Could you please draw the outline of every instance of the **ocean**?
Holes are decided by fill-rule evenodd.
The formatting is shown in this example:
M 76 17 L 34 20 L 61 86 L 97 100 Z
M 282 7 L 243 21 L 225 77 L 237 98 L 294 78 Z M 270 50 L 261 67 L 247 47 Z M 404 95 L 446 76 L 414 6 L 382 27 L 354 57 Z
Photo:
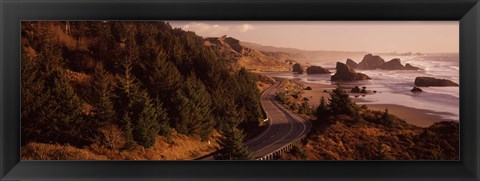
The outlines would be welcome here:
M 408 70 L 355 70 L 358 72 L 364 73 L 369 76 L 371 80 L 343 83 L 342 84 L 365 86 L 371 91 L 375 90 L 378 93 L 370 94 L 360 98 L 351 97 L 354 99 L 361 99 L 366 102 L 363 104 L 394 104 L 413 108 L 433 111 L 428 114 L 436 114 L 445 119 L 459 121 L 459 87 L 420 87 L 424 91 L 420 93 L 413 93 L 410 91 L 414 86 L 414 79 L 419 76 L 426 76 L 451 80 L 459 84 L 459 53 L 450 53 L 446 54 L 427 54 L 420 56 L 398 56 L 394 57 L 382 56 L 387 62 L 393 58 L 400 58 L 403 65 L 409 63 L 422 69 L 418 71 Z M 331 84 L 330 77 L 334 72 L 330 75 L 326 74 L 320 75 L 288 75 L 286 74 L 279 77 L 299 79 L 306 82 L 313 83 Z M 321 66 L 327 68 L 334 68 L 337 61 L 324 61 L 322 62 L 312 62 L 311 64 Z M 359 56 L 355 61 L 358 63 L 361 59 Z M 346 60 L 341 60 L 344 64 Z

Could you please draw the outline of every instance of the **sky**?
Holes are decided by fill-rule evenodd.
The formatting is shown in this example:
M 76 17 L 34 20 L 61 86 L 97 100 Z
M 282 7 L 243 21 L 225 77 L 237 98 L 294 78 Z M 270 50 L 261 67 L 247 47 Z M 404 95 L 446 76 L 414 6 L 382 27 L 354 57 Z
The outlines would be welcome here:
M 198 35 L 205 37 L 217 37 L 225 35 L 247 42 L 257 43 L 263 45 L 290 48 L 296 48 L 304 50 L 323 50 L 346 51 L 364 51 L 378 53 L 383 53 L 394 52 L 401 53 L 410 52 L 433 53 L 444 53 L 459 52 L 459 21 L 167 21 L 174 27 L 180 28 L 184 30 L 193 31 Z

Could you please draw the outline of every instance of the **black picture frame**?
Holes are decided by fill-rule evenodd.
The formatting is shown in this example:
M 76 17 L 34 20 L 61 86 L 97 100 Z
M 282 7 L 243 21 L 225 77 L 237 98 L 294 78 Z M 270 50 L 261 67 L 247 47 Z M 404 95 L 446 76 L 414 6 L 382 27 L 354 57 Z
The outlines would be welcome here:
M 0 180 L 148 180 L 152 179 L 181 180 L 436 180 L 454 180 L 471 181 L 480 179 L 479 121 L 480 87 L 479 75 L 480 69 L 480 4 L 478 0 L 323 0 L 182 0 L 175 1 L 171 0 L 110 1 L 105 0 L 0 0 L 0 37 L 1 43 L 0 56 Z M 460 161 L 20 161 L 20 154 L 20 26 L 20 20 L 395 20 L 460 20 L 460 125 L 461 129 L 460 150 Z

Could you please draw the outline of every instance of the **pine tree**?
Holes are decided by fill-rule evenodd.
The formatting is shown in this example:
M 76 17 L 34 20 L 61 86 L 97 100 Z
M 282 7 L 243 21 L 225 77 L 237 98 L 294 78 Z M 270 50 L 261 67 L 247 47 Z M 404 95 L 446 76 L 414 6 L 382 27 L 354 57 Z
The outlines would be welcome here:
M 299 108 L 299 112 L 300 114 L 304 114 L 308 115 L 312 114 L 312 111 L 309 105 L 308 106 L 308 102 L 304 101 L 305 102 L 302 102 Z
M 381 117 L 383 123 L 388 126 L 391 127 L 393 123 L 392 119 L 391 118 L 389 113 L 388 108 L 386 108 Z
M 174 101 L 177 111 L 174 116 L 173 123 L 178 132 L 183 134 L 198 135 L 202 137 L 202 139 L 206 139 L 211 133 L 215 124 L 214 120 L 212 119 L 211 112 L 211 98 L 206 89 L 203 83 L 196 79 L 195 73 L 186 78 L 184 88 L 180 91 L 176 91 L 176 96 Z
M 22 100 L 22 108 L 26 108 L 22 113 L 22 129 L 25 134 L 24 143 L 30 141 L 37 141 L 41 142 L 45 141 L 61 143 L 70 143 L 74 145 L 80 145 L 88 143 L 88 135 L 80 134 L 84 132 L 84 121 L 82 113 L 82 102 L 76 95 L 73 89 L 70 85 L 65 75 L 63 67 L 64 62 L 61 50 L 56 43 L 54 36 L 46 30 L 41 30 L 37 33 L 44 38 L 39 40 L 37 54 L 33 59 L 25 55 L 21 57 L 25 63 L 21 62 L 26 70 L 22 70 L 22 81 L 25 81 L 25 85 L 22 84 L 22 93 L 25 97 L 25 101 Z M 34 110 L 25 107 L 30 107 L 39 109 Z
M 94 117 L 97 126 L 103 126 L 110 123 L 114 123 L 116 112 L 115 114 L 114 106 L 112 101 L 113 87 L 109 74 L 102 67 L 98 67 L 95 72 L 93 77 L 92 96 L 91 100 L 93 101 L 94 111 L 93 109 Z
M 127 144 L 126 148 L 131 149 L 135 147 L 134 134 L 133 135 L 135 114 L 139 112 L 139 108 L 135 106 L 135 97 L 139 88 L 139 86 L 131 72 L 132 66 L 131 57 L 124 57 L 122 61 L 123 74 L 120 78 L 118 83 L 117 92 L 118 98 L 116 104 L 116 108 L 114 108 L 120 112 L 123 116 L 120 123 L 124 131 Z
M 142 109 L 138 116 L 138 120 L 134 128 L 134 136 L 135 140 L 143 146 L 147 148 L 152 147 L 155 143 L 156 136 L 159 131 L 158 119 L 159 117 L 158 111 L 156 109 L 157 107 L 153 104 L 146 91 L 142 91 L 140 94 L 141 102 L 137 102 Z
M 218 153 L 219 154 L 215 155 L 215 159 L 220 160 L 246 160 L 253 159 L 253 155 L 252 154 L 243 144 L 244 135 L 241 131 L 234 129 L 227 129 L 222 135 L 224 136 L 220 139 L 220 143 L 221 148 Z
M 169 117 L 167 112 L 163 105 L 158 98 L 156 99 L 155 100 L 155 109 L 157 112 L 157 116 L 158 134 L 168 137 L 172 136 L 171 135 L 171 129 L 169 123 Z
M 134 149 L 136 146 L 135 142 L 133 138 L 133 125 L 128 112 L 125 112 L 121 120 L 121 121 L 123 125 L 123 131 L 126 139 L 125 148 L 125 149 L 130 150 Z
M 330 100 L 329 98 L 330 106 L 330 112 L 333 114 L 341 115 L 339 114 L 349 115 L 353 116 L 353 115 L 357 114 L 357 107 L 354 102 L 350 99 L 349 95 L 344 91 L 342 87 L 338 85 L 333 91 L 329 93 L 330 95 Z
M 145 147 L 148 148 L 153 146 L 155 142 L 156 136 L 160 131 L 161 125 L 164 126 L 167 121 L 167 116 L 164 109 L 159 102 L 153 102 L 146 90 L 142 90 L 140 84 L 132 73 L 132 53 L 129 57 L 125 57 L 123 62 L 124 74 L 120 80 L 119 85 L 119 102 L 117 105 L 128 117 L 129 122 L 124 122 L 123 124 L 126 131 L 132 131 L 126 135 L 128 142 L 132 142 L 132 140 Z M 165 128 L 161 131 L 167 132 Z
M 320 100 L 320 103 L 316 110 L 316 115 L 318 119 L 323 118 L 324 118 L 328 117 L 329 113 L 328 106 L 324 97 L 322 96 Z
M 260 102 L 260 94 L 256 86 L 255 79 L 252 74 L 247 71 L 247 70 L 243 68 L 238 71 L 236 80 L 238 84 L 237 88 L 237 98 L 236 98 L 238 106 L 239 113 L 244 122 L 243 129 L 250 129 L 254 127 L 258 126 L 258 120 L 262 115 L 261 107 Z
M 22 145 L 31 140 L 35 140 L 38 136 L 41 128 L 48 124 L 47 122 L 48 120 L 43 117 L 39 117 L 41 110 L 47 108 L 46 106 L 50 97 L 50 91 L 45 88 L 45 80 L 41 79 L 41 75 L 37 62 L 32 59 L 32 57 L 27 55 L 25 48 L 22 48 L 21 65 L 21 77 L 22 81 L 21 86 L 21 120 Z

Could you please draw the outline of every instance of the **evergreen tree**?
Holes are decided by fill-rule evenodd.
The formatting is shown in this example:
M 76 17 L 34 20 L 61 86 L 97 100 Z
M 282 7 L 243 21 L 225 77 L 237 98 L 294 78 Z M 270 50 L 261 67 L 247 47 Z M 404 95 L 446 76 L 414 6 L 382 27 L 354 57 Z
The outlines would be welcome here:
M 39 39 L 37 54 L 34 58 L 22 55 L 22 72 L 22 81 L 26 81 L 22 85 L 22 96 L 26 96 L 22 100 L 22 115 L 22 132 L 26 133 L 23 139 L 24 143 L 30 141 L 45 141 L 63 143 L 69 142 L 74 145 L 80 145 L 88 143 L 87 135 L 80 134 L 84 132 L 83 128 L 82 102 L 77 96 L 64 74 L 62 53 L 56 42 L 57 42 L 53 35 L 46 30 L 39 30 L 38 35 L 44 38 Z
M 312 114 L 312 111 L 309 105 L 308 106 L 308 102 L 304 101 L 305 102 L 302 102 L 299 108 L 299 112 L 300 114 L 304 114 L 308 115 Z
M 146 72 L 149 72 L 147 80 L 145 81 L 145 85 L 146 85 L 150 94 L 151 95 L 158 98 L 162 102 L 167 105 L 172 105 L 171 99 L 174 95 L 176 91 L 182 89 L 183 77 L 180 73 L 175 65 L 171 62 L 166 60 L 166 55 L 162 51 L 158 51 L 155 60 L 149 65 L 145 65 L 146 69 L 148 66 L 149 70 L 145 69 Z M 166 107 L 168 112 L 170 113 L 174 112 L 173 107 Z
M 176 91 L 176 95 L 173 102 L 175 103 L 177 111 L 174 116 L 173 123 L 178 132 L 182 134 L 198 135 L 202 137 L 202 139 L 206 139 L 211 133 L 215 124 L 214 120 L 212 119 L 211 112 L 211 98 L 206 89 L 203 83 L 196 79 L 196 76 L 193 74 L 186 78 L 184 88 L 180 91 Z
M 215 155 L 215 159 L 220 160 L 246 160 L 253 159 L 253 155 L 252 154 L 243 144 L 244 135 L 241 131 L 234 129 L 227 129 L 222 135 L 224 136 L 220 139 L 220 143 L 221 148 L 218 153 L 219 154 Z
M 92 95 L 91 99 L 94 107 L 93 111 L 95 120 L 97 126 L 103 126 L 110 123 L 114 123 L 115 117 L 116 114 L 114 110 L 114 106 L 112 100 L 113 88 L 112 81 L 108 73 L 101 67 L 97 67 L 93 77 Z
M 50 108 L 44 106 L 51 106 L 47 104 L 50 97 L 50 90 L 45 88 L 45 80 L 41 78 L 41 72 L 39 72 L 39 68 L 37 62 L 32 59 L 32 57 L 27 55 L 25 48 L 22 48 L 21 63 L 21 77 L 22 81 L 21 86 L 21 119 L 22 145 L 31 140 L 35 140 L 39 135 L 40 129 L 47 125 L 48 120 L 43 117 L 38 117 L 43 113 L 42 109 Z
M 328 106 L 324 97 L 322 96 L 320 100 L 320 103 L 316 110 L 316 115 L 318 119 L 323 118 L 324 118 L 328 117 L 329 113 Z
M 237 101 L 239 113 L 242 118 L 246 124 L 247 129 L 258 125 L 258 118 L 262 116 L 260 101 L 260 94 L 256 86 L 255 79 L 252 74 L 248 72 L 244 67 L 238 71 L 237 76 L 238 89 L 237 94 Z
M 168 114 L 166 110 L 163 106 L 163 104 L 158 100 L 160 99 L 155 99 L 155 111 L 157 112 L 157 116 L 158 134 L 168 137 L 172 136 L 171 135 L 171 129 L 169 123 L 169 119 Z
M 153 146 L 155 142 L 156 136 L 159 131 L 159 126 L 158 122 L 159 116 L 159 112 L 155 109 L 159 107 L 157 107 L 153 104 L 146 91 L 142 91 L 140 94 L 140 100 L 138 100 L 142 102 L 137 102 L 142 109 L 138 116 L 138 120 L 134 128 L 134 137 L 136 141 L 145 147 L 148 148 Z M 162 110 L 164 113 L 163 109 Z
M 329 98 L 330 105 L 330 112 L 333 114 L 341 114 L 354 116 L 357 112 L 357 108 L 355 104 L 350 98 L 348 94 L 344 91 L 342 87 L 338 85 L 333 91 L 329 93 L 330 95 L 330 100 Z
M 166 112 L 159 101 L 153 102 L 146 90 L 141 90 L 140 84 L 136 80 L 135 76 L 131 74 L 132 66 L 131 57 L 126 57 L 123 62 L 124 74 L 119 83 L 120 87 L 119 99 L 120 101 L 118 105 L 119 109 L 123 110 L 124 114 L 127 114 L 130 121 L 123 123 L 126 132 L 132 130 L 132 134 L 128 133 L 127 139 L 130 143 L 133 140 L 147 148 L 153 146 L 155 142 L 156 136 L 160 131 L 160 127 L 165 129 L 161 130 L 166 133 L 168 131 L 165 127 L 167 120 Z M 129 128 L 129 124 L 131 124 L 131 128 Z
M 134 149 L 136 146 L 135 142 L 133 138 L 133 125 L 130 117 L 128 112 L 125 112 L 121 120 L 121 122 L 123 125 L 123 132 L 125 136 L 126 140 L 125 145 L 125 149 L 130 150 Z
M 391 118 L 387 108 L 386 108 L 381 117 L 383 123 L 388 126 L 391 127 L 393 123 L 393 122 Z

